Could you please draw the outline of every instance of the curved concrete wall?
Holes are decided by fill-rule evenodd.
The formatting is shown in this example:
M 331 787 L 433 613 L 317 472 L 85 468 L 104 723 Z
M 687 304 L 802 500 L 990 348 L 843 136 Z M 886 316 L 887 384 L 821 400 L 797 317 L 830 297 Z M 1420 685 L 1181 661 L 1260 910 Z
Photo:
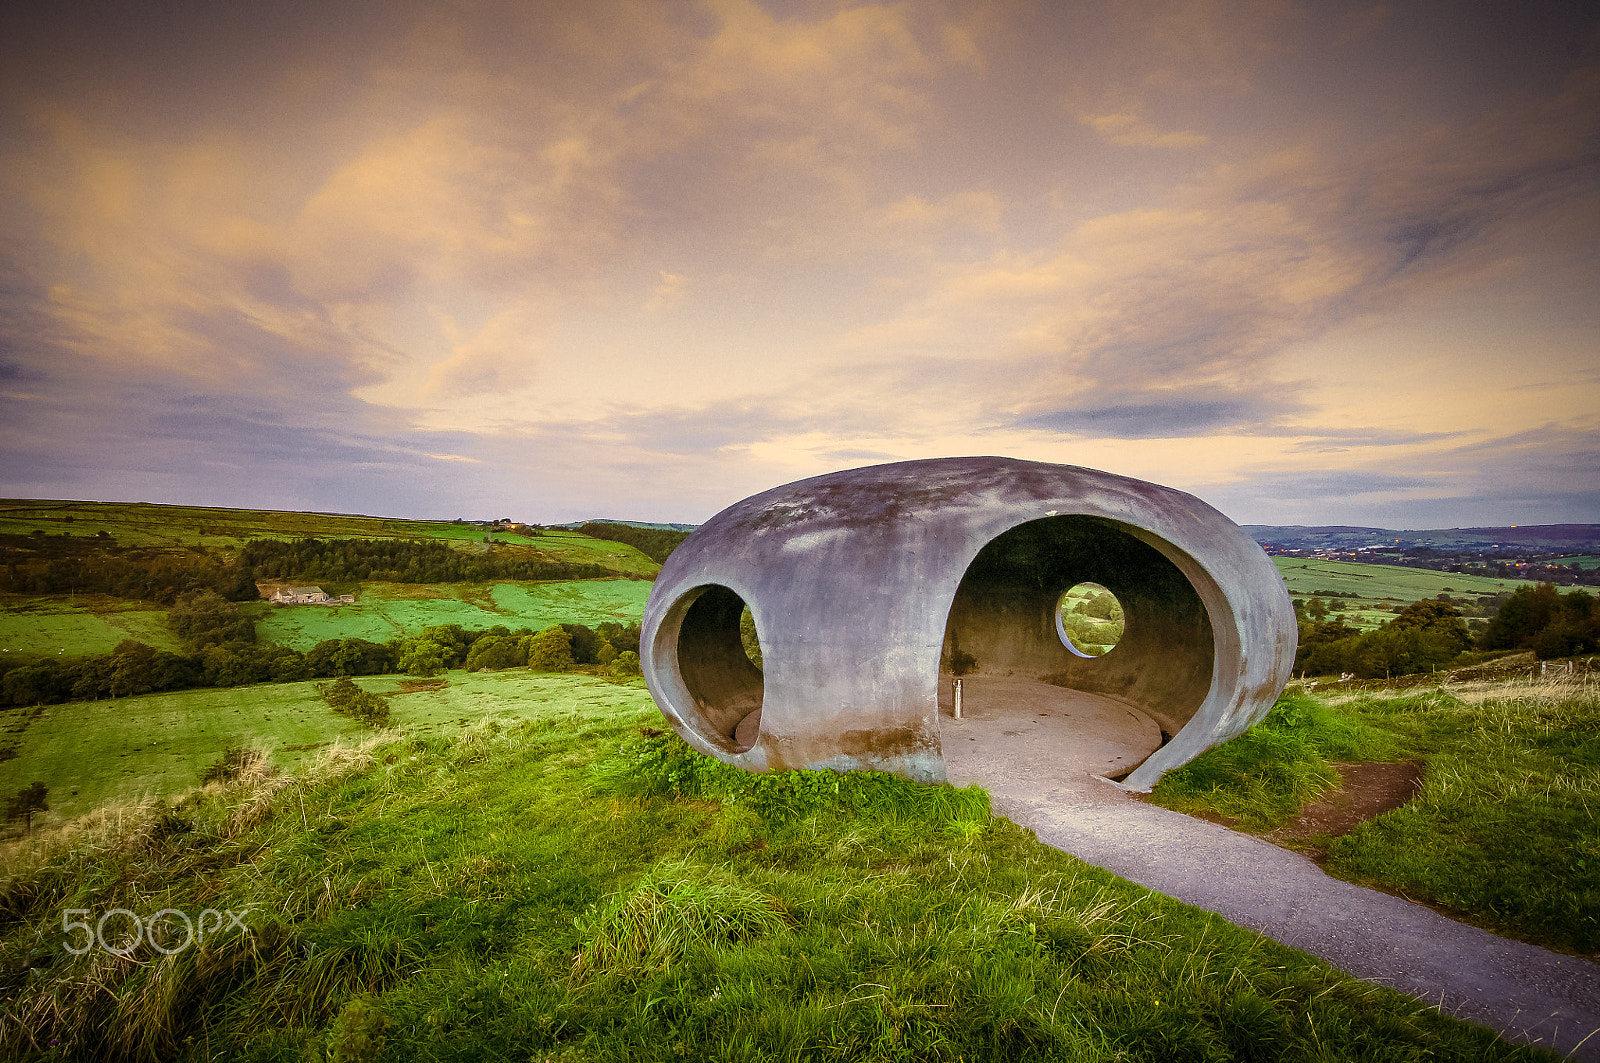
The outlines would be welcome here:
M 655 583 L 642 625 L 641 658 L 650 692 L 678 732 L 694 747 L 750 771 L 871 768 L 931 782 L 945 779 L 937 701 L 941 666 L 954 644 L 977 659 L 979 672 L 1022 676 L 1127 700 L 1155 719 L 1171 738 L 1127 777 L 1127 786 L 1146 790 L 1165 772 L 1249 727 L 1265 715 L 1291 674 L 1297 631 L 1287 592 L 1270 559 L 1243 531 L 1205 502 L 1177 490 L 1093 470 L 991 456 L 905 462 L 834 473 L 775 488 L 729 507 L 691 535 L 668 559 Z M 1126 631 L 1117 648 L 1100 658 L 1079 658 L 1061 645 L 1054 613 L 1060 593 L 1083 580 L 1104 584 L 1124 603 Z M 739 616 L 748 604 L 762 645 L 764 670 L 748 662 L 739 639 Z

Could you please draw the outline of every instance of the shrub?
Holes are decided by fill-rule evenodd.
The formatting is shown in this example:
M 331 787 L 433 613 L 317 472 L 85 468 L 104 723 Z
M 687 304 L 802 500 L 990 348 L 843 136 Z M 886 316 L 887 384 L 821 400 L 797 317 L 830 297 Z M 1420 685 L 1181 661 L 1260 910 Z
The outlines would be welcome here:
M 541 672 L 564 672 L 572 670 L 576 665 L 571 649 L 571 635 L 561 625 L 553 625 L 536 635 L 530 636 L 527 641 L 527 664 L 530 669 Z
M 610 667 L 611 673 L 616 676 L 635 677 L 642 675 L 642 670 L 638 653 L 631 651 L 627 651 L 617 655 Z
M 332 684 L 325 684 L 319 687 L 319 692 L 334 711 L 350 716 L 375 729 L 387 726 L 390 721 L 390 708 L 386 698 L 363 690 L 348 677 L 341 677 Z
M 177 637 L 193 650 L 233 641 L 252 643 L 256 640 L 254 621 L 243 615 L 237 603 L 231 602 L 212 590 L 200 590 L 180 596 L 168 612 L 168 625 Z

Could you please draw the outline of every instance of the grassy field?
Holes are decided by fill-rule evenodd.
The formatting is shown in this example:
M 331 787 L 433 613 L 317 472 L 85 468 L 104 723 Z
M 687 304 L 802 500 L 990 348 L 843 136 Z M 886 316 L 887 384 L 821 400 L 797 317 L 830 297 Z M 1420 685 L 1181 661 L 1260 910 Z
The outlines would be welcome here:
M 1600 955 L 1600 683 L 1580 672 L 1574 678 L 1454 683 L 1403 690 L 1340 691 L 1315 698 L 1294 684 L 1265 723 L 1162 778 L 1152 798 L 1179 811 L 1219 813 L 1259 832 L 1280 826 L 1308 801 L 1338 784 L 1337 762 L 1419 760 L 1425 765 L 1421 790 L 1413 800 L 1338 837 L 1319 836 L 1302 843 L 1322 855 L 1328 872 L 1438 906 L 1459 918 L 1507 935 L 1590 956 Z
M 49 706 L 40 710 L 13 708 L 0 715 L 7 727 L 28 721 L 16 757 L 0 762 L 0 795 L 10 795 L 37 779 L 49 786 L 50 822 L 61 822 L 102 806 L 182 793 L 198 785 L 201 772 L 231 746 L 271 750 L 280 763 L 292 767 L 333 742 L 362 736 L 361 725 L 333 712 L 320 696 L 315 681 L 189 691 Z M 557 702 L 575 712 L 626 705 L 643 712 L 655 709 L 640 679 L 627 686 L 587 676 L 539 674 L 520 669 L 501 672 L 449 672 L 444 688 L 396 694 L 390 701 L 393 724 L 418 734 L 452 730 L 487 715 L 533 719 Z M 387 695 L 404 689 L 404 677 L 380 676 L 357 680 L 364 689 Z
M 1532 584 L 1524 580 L 1490 578 L 1406 567 L 1274 556 L 1273 561 L 1293 597 L 1308 599 L 1331 591 L 1358 595 L 1357 599 L 1327 599 L 1331 605 L 1338 605 L 1346 622 L 1364 629 L 1371 629 L 1394 617 L 1391 605 L 1402 605 L 1448 592 L 1454 599 L 1491 595 Z
M 166 611 L 140 603 L 106 596 L 56 595 L 42 597 L 0 596 L 4 606 L 0 614 L 0 652 L 30 654 L 76 656 L 109 653 L 124 639 L 132 639 L 157 648 L 177 652 L 181 647 L 166 625 Z
M 37 530 L 52 535 L 92 536 L 104 530 L 118 545 L 180 549 L 196 546 L 223 552 L 240 547 L 251 538 L 417 538 L 442 540 L 467 550 L 483 551 L 486 528 L 447 521 L 421 521 L 349 515 L 120 503 L 0 499 L 0 534 L 28 535 Z M 593 539 L 563 530 L 554 530 L 534 537 L 495 531 L 494 541 L 535 547 L 559 561 L 600 564 L 631 575 L 652 576 L 660 567 L 633 548 L 623 544 Z
M 380 642 L 397 636 L 418 634 L 427 625 L 454 623 L 477 630 L 497 625 L 538 630 L 555 623 L 639 622 L 652 584 L 641 580 L 592 580 L 531 583 L 509 582 L 425 585 L 368 583 L 353 588 L 358 598 L 357 605 L 340 607 L 273 607 L 264 602 L 254 606 L 258 639 L 306 651 L 324 639 L 357 637 Z M 30 598 L 7 596 L 0 598 L 0 653 L 78 656 L 108 653 L 126 638 L 176 653 L 182 648 L 166 626 L 166 611 L 113 597 L 60 595 Z
M 415 635 L 428 625 L 456 623 L 477 630 L 501 624 L 514 630 L 526 626 L 538 631 L 554 623 L 582 623 L 591 626 L 610 621 L 625 623 L 640 621 L 652 583 L 637 580 L 598 580 L 565 582 L 415 585 L 366 583 L 357 591 L 357 605 L 340 607 L 293 606 L 269 608 L 257 622 L 258 640 L 275 642 L 305 651 L 324 639 L 357 637 L 380 642 L 399 635 Z
M 689 752 L 676 739 L 640 733 L 660 720 L 632 688 L 574 684 L 569 696 L 438 736 L 396 735 L 356 748 L 328 748 L 298 776 L 251 774 L 180 803 L 121 809 L 8 848 L 0 902 L 0 1054 L 64 1059 L 431 1060 L 1533 1060 L 1553 1057 L 1508 1046 L 1385 989 L 1351 980 L 1315 960 L 1047 848 L 1007 821 L 988 817 L 985 795 L 864 774 L 748 776 Z M 170 913 L 152 947 L 122 914 L 109 923 L 107 947 L 69 952 L 71 909 L 95 919 L 118 908 L 136 914 L 236 911 L 241 921 L 193 945 Z

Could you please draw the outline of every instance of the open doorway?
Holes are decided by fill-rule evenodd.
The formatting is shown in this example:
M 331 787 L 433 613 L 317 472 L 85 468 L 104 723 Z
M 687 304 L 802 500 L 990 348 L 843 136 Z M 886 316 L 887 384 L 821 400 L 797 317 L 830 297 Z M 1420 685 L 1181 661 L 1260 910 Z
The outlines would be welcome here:
M 1118 778 L 1132 770 L 1192 718 L 1210 690 L 1215 651 L 1211 625 L 1200 596 L 1174 563 L 1129 527 L 1098 516 L 1064 515 L 1029 521 L 1004 532 L 981 549 L 964 574 L 948 610 L 939 684 L 941 746 L 951 780 L 995 782 L 994 773 L 1036 776 L 1042 781 L 1096 775 Z M 953 680 L 962 679 L 962 719 L 954 719 Z

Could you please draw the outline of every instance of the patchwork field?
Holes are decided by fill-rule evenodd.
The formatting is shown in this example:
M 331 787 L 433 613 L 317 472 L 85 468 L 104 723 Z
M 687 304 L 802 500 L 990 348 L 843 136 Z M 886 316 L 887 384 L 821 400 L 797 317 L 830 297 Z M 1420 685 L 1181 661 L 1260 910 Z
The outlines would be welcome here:
M 62 822 L 101 806 L 176 795 L 198 787 L 201 773 L 231 746 L 269 749 L 279 767 L 293 768 L 336 740 L 359 740 L 369 733 L 359 724 L 332 711 L 319 695 L 316 681 L 190 691 L 50 706 L 39 710 L 13 709 L 0 714 L 0 722 L 12 729 L 27 721 L 18 756 L 0 763 L 0 794 L 10 795 L 37 779 L 48 785 L 50 812 L 41 822 Z M 443 687 L 396 694 L 391 700 L 392 725 L 415 734 L 454 732 L 487 716 L 529 719 L 561 715 L 579 731 L 591 710 L 609 716 L 620 706 L 654 715 L 654 705 L 639 679 L 624 684 L 583 675 L 540 674 L 519 669 L 501 672 L 450 672 Z M 387 695 L 406 689 L 405 677 L 391 675 L 358 679 L 363 689 Z
M 640 621 L 652 584 L 641 580 L 599 580 L 570 582 L 413 585 L 378 583 L 363 584 L 357 594 L 357 605 L 344 607 L 290 606 L 270 608 L 257 622 L 258 638 L 306 651 L 325 639 L 357 637 L 380 642 L 401 635 L 416 635 L 426 626 L 455 623 L 474 630 L 499 625 L 514 629 L 526 626 L 538 631 L 554 623 L 580 623 L 591 626 L 610 621 L 625 623 Z
M 27 535 L 34 533 L 91 537 L 103 531 L 119 545 L 178 549 L 197 546 L 217 550 L 236 549 L 252 538 L 294 539 L 299 538 L 417 538 L 443 540 L 464 549 L 482 551 L 487 529 L 478 525 L 445 521 L 422 521 L 352 515 L 243 510 L 130 503 L 0 499 L 0 534 Z M 652 576 L 660 567 L 632 547 L 556 529 L 534 537 L 494 531 L 495 542 L 534 547 L 559 561 L 600 564 L 631 575 Z
M 1391 607 L 1446 593 L 1455 598 L 1492 595 L 1531 583 L 1525 580 L 1492 578 L 1403 567 L 1275 556 L 1273 561 L 1293 597 L 1306 599 L 1332 592 L 1357 594 L 1357 599 L 1329 600 L 1330 605 L 1338 605 L 1346 622 L 1369 630 L 1394 617 Z
M 99 595 L 86 596 L 6 597 L 0 616 L 0 652 L 30 654 L 75 656 L 109 653 L 123 640 L 132 639 L 160 649 L 177 652 L 181 647 L 166 625 L 167 612 L 134 602 Z

